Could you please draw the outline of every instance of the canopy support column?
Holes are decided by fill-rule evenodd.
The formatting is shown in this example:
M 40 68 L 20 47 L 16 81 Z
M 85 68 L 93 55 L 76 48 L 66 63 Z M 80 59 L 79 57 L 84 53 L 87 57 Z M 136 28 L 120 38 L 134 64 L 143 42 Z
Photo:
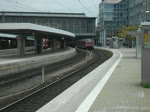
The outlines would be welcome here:
M 34 47 L 35 49 L 34 48 L 36 55 L 37 53 L 37 37 L 35 37 L 34 42 Z
M 61 49 L 66 49 L 67 45 L 65 44 L 67 43 L 64 37 L 62 37 L 61 40 Z
M 23 34 L 21 34 L 17 36 L 17 41 L 18 55 L 21 57 L 23 57 L 25 53 L 25 36 L 24 38 Z
M 67 43 L 65 39 L 64 41 L 64 49 L 68 48 L 67 47 Z
M 52 42 L 52 50 L 56 50 L 57 48 L 57 42 L 58 44 L 57 39 L 53 39 Z
M 36 47 L 37 51 L 37 54 L 43 54 L 43 39 L 41 37 L 37 37 L 37 49 Z

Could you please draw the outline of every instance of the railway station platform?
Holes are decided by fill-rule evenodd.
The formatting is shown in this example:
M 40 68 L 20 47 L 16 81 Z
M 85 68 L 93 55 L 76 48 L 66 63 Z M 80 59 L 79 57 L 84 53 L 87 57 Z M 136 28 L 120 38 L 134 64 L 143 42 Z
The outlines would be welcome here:
M 128 49 L 125 48 L 121 49 L 107 49 L 110 50 L 114 53 L 112 57 L 104 63 L 91 72 L 86 76 L 69 88 L 61 94 L 51 101 L 38 110 L 36 111 L 39 112 L 150 112 L 150 89 L 143 88 L 141 85 L 141 59 L 137 59 L 136 56 L 136 50 L 134 49 Z
M 72 48 L 69 48 L 64 50 L 51 51 L 50 53 L 50 51 L 46 54 L 42 55 L 36 54 L 37 55 L 33 54 L 29 54 L 24 56 L 25 57 L 21 57 L 14 55 L 10 55 L 0 56 L 0 77 L 2 77 L 11 73 L 11 74 L 16 73 L 22 72 L 26 70 L 34 69 L 35 68 L 44 66 L 48 64 L 52 64 L 66 59 L 72 57 L 76 55 L 76 50 Z

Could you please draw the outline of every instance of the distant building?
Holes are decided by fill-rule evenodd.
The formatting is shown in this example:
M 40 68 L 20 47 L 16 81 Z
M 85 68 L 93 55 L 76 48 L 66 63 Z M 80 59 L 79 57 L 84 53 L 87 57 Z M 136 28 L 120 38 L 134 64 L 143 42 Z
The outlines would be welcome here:
M 85 17 L 87 16 L 83 13 L 55 13 L 37 12 L 7 12 L 1 11 L 0 14 L 0 23 L 31 23 L 48 26 L 64 30 L 74 33 L 75 33 L 77 39 L 78 38 L 94 38 L 96 36 L 95 29 L 95 17 Z
M 129 8 L 128 10 L 129 4 L 129 0 L 103 0 L 99 5 L 99 18 L 100 34 L 100 41 L 103 46 L 107 45 L 106 44 L 107 37 L 108 38 L 112 38 L 112 37 L 117 35 L 118 31 L 118 29 L 122 26 L 128 26 L 129 18 L 129 14 L 128 16 Z
M 118 29 L 122 26 L 139 26 L 142 21 L 150 21 L 150 0 L 102 0 L 102 1 L 99 5 L 99 17 L 98 24 L 100 28 L 100 41 L 104 47 L 106 44 L 107 37 L 108 38 L 112 38 L 112 37 L 117 35 L 118 31 Z
M 141 22 L 146 21 L 150 21 L 150 13 L 146 11 L 150 11 L 150 0 L 130 0 L 129 3 L 129 11 L 130 9 L 129 14 L 129 25 L 139 26 Z

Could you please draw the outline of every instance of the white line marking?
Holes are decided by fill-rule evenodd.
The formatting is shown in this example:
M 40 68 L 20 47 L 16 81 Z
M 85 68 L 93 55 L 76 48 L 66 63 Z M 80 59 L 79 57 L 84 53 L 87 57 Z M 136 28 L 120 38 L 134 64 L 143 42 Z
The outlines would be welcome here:
M 102 79 L 93 90 L 82 103 L 76 111 L 77 112 L 88 112 L 88 111 L 94 102 L 96 98 L 99 94 L 108 80 L 112 74 L 112 73 L 115 69 L 116 67 L 119 63 L 123 56 L 119 51 L 115 51 L 118 52 L 120 55 L 119 59 L 115 62 L 105 75 Z

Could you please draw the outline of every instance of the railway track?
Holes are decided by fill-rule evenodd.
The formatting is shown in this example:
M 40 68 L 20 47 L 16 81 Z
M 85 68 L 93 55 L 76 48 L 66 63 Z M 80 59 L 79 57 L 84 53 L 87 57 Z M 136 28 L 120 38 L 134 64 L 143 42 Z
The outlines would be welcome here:
M 14 85 L 25 80 L 27 80 L 34 77 L 39 76 L 40 76 L 42 71 L 41 72 L 42 68 L 42 67 L 38 68 L 37 68 L 30 70 L 25 71 L 20 73 L 8 75 L 0 78 L 0 87 L 4 87 L 9 86 L 12 84 Z M 45 66 L 45 74 L 49 74 L 57 70 L 62 69 L 65 67 L 70 66 L 73 64 L 74 64 L 80 61 L 85 57 L 85 53 L 80 51 L 78 51 L 77 55 L 73 57 L 63 61 L 56 63 L 48 65 Z
M 19 111 L 28 112 L 34 112 L 48 102 L 54 98 L 66 89 L 79 80 L 96 67 L 101 64 L 109 58 L 105 51 L 94 50 L 96 51 L 92 52 L 95 54 L 94 58 L 87 64 L 83 66 L 79 69 L 73 72 L 66 75 L 64 76 L 66 77 L 59 78 L 55 81 L 54 82 L 47 85 L 48 84 L 44 84 L 47 86 L 43 86 L 45 87 L 39 89 L 33 93 L 23 98 L 18 101 L 7 106 L 1 109 L 0 111 L 5 112 L 21 112 Z

